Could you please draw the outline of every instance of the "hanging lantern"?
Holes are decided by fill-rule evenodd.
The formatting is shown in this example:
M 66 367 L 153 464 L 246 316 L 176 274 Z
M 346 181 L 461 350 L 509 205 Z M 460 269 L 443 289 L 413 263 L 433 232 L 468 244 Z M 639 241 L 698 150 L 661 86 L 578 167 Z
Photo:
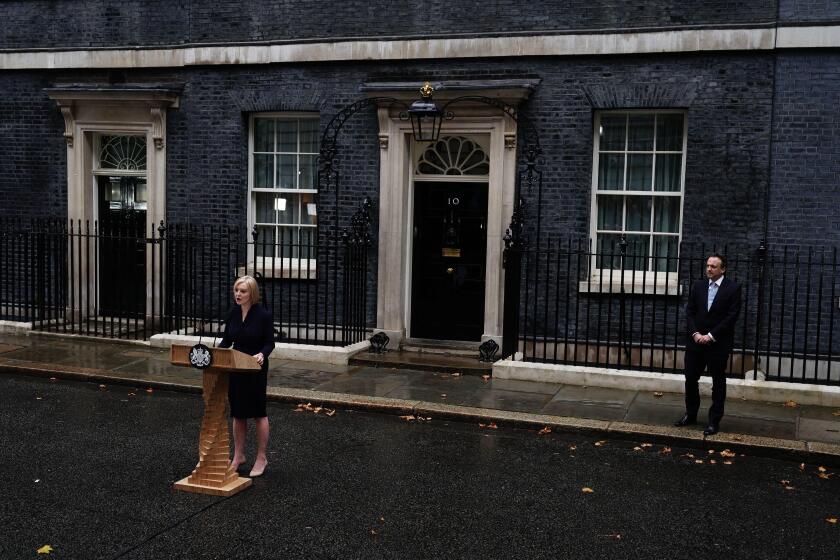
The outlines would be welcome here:
M 408 111 L 412 126 L 414 139 L 419 142 L 432 142 L 438 139 L 443 118 L 443 113 L 432 99 L 434 89 L 429 82 L 426 82 L 420 90 L 422 99 L 413 102 Z

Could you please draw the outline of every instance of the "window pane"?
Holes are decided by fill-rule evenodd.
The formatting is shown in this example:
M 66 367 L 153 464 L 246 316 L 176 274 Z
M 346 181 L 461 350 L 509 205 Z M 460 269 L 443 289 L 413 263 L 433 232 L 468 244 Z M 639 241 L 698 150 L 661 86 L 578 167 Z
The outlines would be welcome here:
M 299 121 L 300 127 L 300 151 L 303 153 L 318 153 L 319 149 L 319 121 L 316 119 L 303 119 Z
M 655 116 L 651 114 L 649 115 L 631 115 L 629 119 L 628 150 L 638 150 L 653 151 L 654 124 Z
M 254 144 L 254 152 L 274 152 L 274 119 L 258 118 L 255 119 Z
M 683 146 L 683 115 L 666 115 L 658 115 L 657 122 L 657 151 L 681 151 Z
M 298 124 L 296 120 L 277 120 L 278 138 L 278 151 L 283 152 L 298 152 L 297 136 Z
M 599 147 L 600 151 L 625 150 L 625 135 L 626 115 L 622 114 L 615 115 L 602 115 L 600 123 L 600 136 Z
M 627 244 L 624 266 L 625 270 L 644 270 L 648 269 L 649 263 L 649 254 L 650 250 L 649 245 L 650 241 L 650 237 L 646 235 L 627 235 Z
M 679 219 L 680 199 L 676 197 L 657 197 L 655 201 L 654 226 L 654 231 L 658 232 L 679 233 Z
M 652 197 L 628 196 L 626 199 L 626 214 L 625 231 L 650 231 L 650 225 Z
M 274 242 L 275 244 L 275 228 L 271 226 L 258 226 L 257 229 L 258 235 L 255 247 L 255 255 L 262 257 L 272 257 L 276 256 Z
M 676 258 L 678 254 L 678 238 L 670 236 L 654 236 L 654 270 L 665 272 L 676 272 L 678 263 Z
M 277 188 L 297 188 L 297 155 L 278 155 L 278 169 Z
M 599 154 L 599 171 L 598 188 L 604 190 L 623 190 L 624 161 L 624 154 Z
M 274 184 L 272 180 L 274 155 L 269 154 L 254 154 L 254 188 L 273 188 Z
M 599 195 L 597 197 L 598 212 L 597 227 L 600 230 L 613 230 L 622 231 L 623 196 Z
M 317 188 L 316 183 L 316 162 L 317 156 L 311 155 L 300 155 L 299 188 L 304 189 L 313 189 Z
M 255 201 L 256 205 L 255 212 L 255 219 L 257 223 L 261 223 L 272 224 L 276 223 L 275 200 L 278 196 L 270 193 L 256 193 Z
M 674 192 L 679 191 L 681 187 L 680 183 L 682 159 L 682 154 L 657 154 L 656 159 L 656 173 L 655 190 Z
M 300 217 L 300 204 L 299 195 L 292 193 L 283 193 L 275 203 L 278 224 L 298 224 Z
M 315 246 L 317 239 L 317 228 L 304 228 L 299 229 L 300 247 L 299 256 L 303 259 L 310 259 L 316 257 Z M 301 273 L 308 272 L 314 276 L 314 263 L 310 263 L 305 261 L 301 263 Z M 303 277 L 309 277 L 307 275 Z
M 621 263 L 620 254 L 620 235 L 616 234 L 598 234 L 597 238 L 596 249 L 597 254 L 596 263 L 596 268 L 620 268 Z
M 294 258 L 298 256 L 298 244 L 299 242 L 298 227 L 280 227 L 278 230 L 278 237 L 277 242 L 279 249 L 278 253 L 287 258 L 291 257 Z
M 317 211 L 314 194 L 305 194 L 299 194 L 301 205 L 300 224 L 306 224 L 317 225 Z
M 652 175 L 653 155 L 628 154 L 628 169 L 627 190 L 651 190 L 652 186 Z

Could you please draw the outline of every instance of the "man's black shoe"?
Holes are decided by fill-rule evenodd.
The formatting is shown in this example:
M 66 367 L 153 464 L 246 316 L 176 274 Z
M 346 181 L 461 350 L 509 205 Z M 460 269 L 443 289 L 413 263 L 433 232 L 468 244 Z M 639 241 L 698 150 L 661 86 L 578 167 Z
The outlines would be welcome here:
M 703 430 L 704 437 L 705 436 L 709 436 L 714 435 L 719 432 L 719 427 L 717 424 L 711 423 Z
M 686 413 L 678 420 L 673 424 L 678 427 L 682 427 L 695 424 L 696 422 L 696 416 L 692 416 Z

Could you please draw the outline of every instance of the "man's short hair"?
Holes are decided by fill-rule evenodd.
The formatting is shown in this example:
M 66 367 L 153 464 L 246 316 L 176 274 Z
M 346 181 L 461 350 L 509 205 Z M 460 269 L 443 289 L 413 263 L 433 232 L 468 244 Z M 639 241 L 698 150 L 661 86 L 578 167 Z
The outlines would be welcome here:
M 722 255 L 718 253 L 712 253 L 707 257 L 706 262 L 710 258 L 716 258 L 720 260 L 721 262 L 721 268 L 725 270 L 727 267 L 727 262 L 726 258 Z

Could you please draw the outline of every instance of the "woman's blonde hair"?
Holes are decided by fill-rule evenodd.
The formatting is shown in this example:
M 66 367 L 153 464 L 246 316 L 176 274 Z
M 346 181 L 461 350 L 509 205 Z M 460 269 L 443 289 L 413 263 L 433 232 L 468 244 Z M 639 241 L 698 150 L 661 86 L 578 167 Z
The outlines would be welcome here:
M 234 283 L 233 287 L 234 291 L 240 284 L 246 284 L 250 296 L 251 304 L 257 304 L 260 300 L 260 294 L 259 287 L 255 278 L 249 275 L 239 277 Z

